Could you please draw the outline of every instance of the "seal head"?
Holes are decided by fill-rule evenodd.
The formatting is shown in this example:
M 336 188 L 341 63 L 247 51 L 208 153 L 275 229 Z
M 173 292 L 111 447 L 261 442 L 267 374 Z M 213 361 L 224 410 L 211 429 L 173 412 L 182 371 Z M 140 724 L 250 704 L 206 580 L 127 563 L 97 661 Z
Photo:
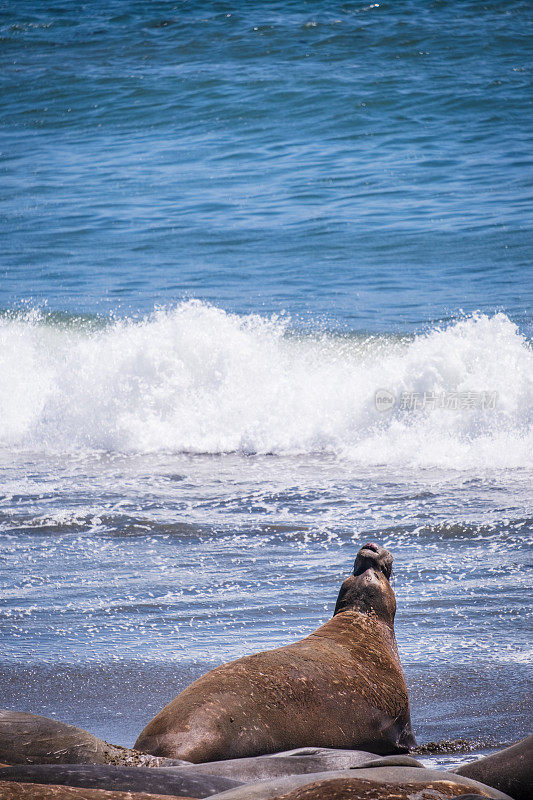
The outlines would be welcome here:
M 396 609 L 396 603 L 394 593 L 389 582 L 392 572 L 393 557 L 389 551 L 372 542 L 361 547 L 355 560 L 352 574 L 343 582 L 336 603 L 334 615 L 349 610 L 355 610 L 365 614 L 373 613 L 382 620 L 387 621 L 392 627 Z

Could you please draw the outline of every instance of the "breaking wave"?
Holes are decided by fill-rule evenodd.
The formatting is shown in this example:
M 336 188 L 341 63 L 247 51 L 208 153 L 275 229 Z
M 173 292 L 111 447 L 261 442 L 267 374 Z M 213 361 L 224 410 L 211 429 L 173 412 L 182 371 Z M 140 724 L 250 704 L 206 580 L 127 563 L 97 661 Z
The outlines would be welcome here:
M 330 453 L 362 463 L 453 467 L 521 467 L 532 463 L 533 353 L 529 343 L 505 314 L 474 315 L 413 337 L 298 335 L 289 330 L 289 322 L 282 317 L 238 316 L 196 300 L 160 310 L 140 320 L 117 320 L 105 325 L 54 323 L 39 311 L 5 315 L 0 321 L 0 443 L 7 447 L 62 452 L 101 450 L 116 452 L 266 453 L 285 454 Z M 375 394 L 384 390 L 390 406 L 386 411 L 376 409 Z

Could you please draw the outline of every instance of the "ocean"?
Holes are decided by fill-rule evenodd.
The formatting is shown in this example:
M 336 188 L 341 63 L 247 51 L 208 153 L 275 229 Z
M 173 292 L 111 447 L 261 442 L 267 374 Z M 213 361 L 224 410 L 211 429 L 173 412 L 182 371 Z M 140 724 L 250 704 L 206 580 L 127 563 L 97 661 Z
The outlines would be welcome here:
M 130 746 L 146 722 L 194 678 L 221 662 L 301 638 L 327 619 L 360 545 L 373 540 L 388 547 L 395 557 L 396 631 L 418 742 L 466 739 L 432 762 L 446 766 L 516 741 L 531 729 L 531 546 L 533 527 L 533 350 L 531 212 L 531 63 L 533 13 L 529 2 L 289 2 L 184 2 L 7 0 L 0 7 L 0 445 L 1 705 L 68 721 L 114 743 Z

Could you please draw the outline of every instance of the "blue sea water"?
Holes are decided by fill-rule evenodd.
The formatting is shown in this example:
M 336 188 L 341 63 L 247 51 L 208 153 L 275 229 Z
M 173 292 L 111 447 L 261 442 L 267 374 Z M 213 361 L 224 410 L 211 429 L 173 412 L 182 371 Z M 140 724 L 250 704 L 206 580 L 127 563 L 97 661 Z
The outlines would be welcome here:
M 331 613 L 338 587 L 361 543 L 371 538 L 387 545 L 396 557 L 397 634 L 419 740 L 466 737 L 484 748 L 511 742 L 529 732 L 530 716 L 530 562 L 533 525 L 533 388 L 531 244 L 531 92 L 532 8 L 528 2 L 289 2 L 20 1 L 0 5 L 0 556 L 3 644 L 0 665 L 2 704 L 64 719 L 129 746 L 146 721 L 192 678 L 221 661 L 303 636 Z M 393 397 L 392 408 L 379 410 L 375 393 Z
M 531 115 L 530 71 L 532 12 L 528 2 L 408 2 L 375 4 L 306 2 L 221 3 L 96 1 L 81 4 L 18 1 L 4 4 L 1 21 L 2 51 L 2 305 L 9 307 L 24 297 L 69 311 L 150 310 L 155 303 L 168 303 L 185 293 L 239 312 L 290 310 L 365 330 L 409 328 L 456 312 L 503 307 L 521 319 L 528 306 L 525 283 L 529 266 Z

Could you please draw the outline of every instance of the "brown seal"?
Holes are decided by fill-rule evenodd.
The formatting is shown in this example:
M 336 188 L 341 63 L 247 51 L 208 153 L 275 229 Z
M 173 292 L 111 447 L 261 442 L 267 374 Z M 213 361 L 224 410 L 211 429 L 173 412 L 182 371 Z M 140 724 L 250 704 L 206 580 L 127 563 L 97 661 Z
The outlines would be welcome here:
M 411 729 L 408 696 L 394 635 L 395 596 L 389 582 L 393 558 L 387 550 L 371 543 L 360 549 L 352 573 L 342 585 L 333 617 L 309 636 L 293 644 L 242 658 L 216 668 L 194 682 L 160 712 L 144 729 L 135 743 L 135 748 L 156 755 L 186 759 L 195 763 L 258 755 L 299 747 L 357 748 L 383 754 L 407 751 L 415 742 Z
M 393 788 L 386 784 L 376 784 L 368 780 L 354 778 L 337 778 L 311 783 L 282 795 L 278 795 L 274 800 L 363 800 L 419 800 L 447 800 L 464 798 L 464 786 L 449 780 L 433 780 L 424 784 L 418 783 L 396 783 Z M 468 795 L 477 800 L 487 800 L 488 795 Z
M 99 789 L 90 789 L 57 785 L 22 784 L 14 782 L 0 781 L 0 800 L 169 800 L 168 795 L 116 791 Z M 195 799 L 183 796 L 173 795 L 170 800 L 193 800 Z
M 397 766 L 385 766 L 368 769 L 360 768 L 303 775 L 295 775 L 258 783 L 251 783 L 213 796 L 213 800 L 364 800 L 429 800 L 446 800 L 450 798 L 492 798 L 496 800 L 511 800 L 510 796 L 474 780 L 445 771 L 417 767 Z
M 517 800 L 529 800 L 533 793 L 533 734 L 509 747 L 473 762 L 464 765 L 454 770 L 457 774 L 471 778 L 498 789 L 510 795 Z
M 161 759 L 102 741 L 83 729 L 55 720 L 25 712 L 0 709 L 0 759 L 8 764 L 45 764 L 52 763 L 83 764 L 111 764 L 129 766 L 160 766 L 168 761 Z

